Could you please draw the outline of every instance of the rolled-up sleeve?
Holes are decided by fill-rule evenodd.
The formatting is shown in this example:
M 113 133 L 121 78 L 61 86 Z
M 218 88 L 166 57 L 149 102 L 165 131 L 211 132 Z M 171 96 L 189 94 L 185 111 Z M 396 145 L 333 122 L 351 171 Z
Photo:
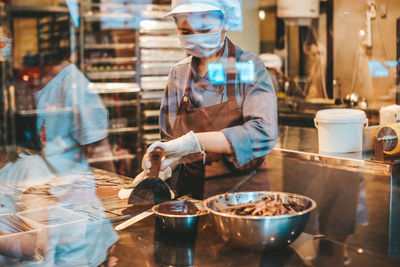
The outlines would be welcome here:
M 233 158 L 233 162 L 238 168 L 251 162 L 252 160 L 263 157 L 269 153 L 273 148 L 276 142 L 278 129 L 277 122 L 277 103 L 275 91 L 269 74 L 263 64 L 257 61 L 255 68 L 256 72 L 254 83 L 244 85 L 243 95 L 242 108 L 243 116 L 245 123 L 241 125 L 228 128 L 222 130 L 233 149 L 234 153 Z

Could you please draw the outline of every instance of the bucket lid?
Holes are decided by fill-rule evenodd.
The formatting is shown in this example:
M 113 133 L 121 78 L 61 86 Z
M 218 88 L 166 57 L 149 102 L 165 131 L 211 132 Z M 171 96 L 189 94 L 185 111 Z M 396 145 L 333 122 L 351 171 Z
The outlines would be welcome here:
M 356 109 L 325 109 L 317 112 L 316 116 L 316 120 L 319 122 L 334 123 L 364 123 L 366 120 L 366 115 L 364 111 Z

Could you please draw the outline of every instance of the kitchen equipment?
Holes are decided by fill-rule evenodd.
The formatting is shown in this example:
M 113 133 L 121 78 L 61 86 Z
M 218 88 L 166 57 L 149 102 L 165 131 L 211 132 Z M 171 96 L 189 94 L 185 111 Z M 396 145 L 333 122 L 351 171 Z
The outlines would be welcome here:
M 161 203 L 173 199 L 175 195 L 168 186 L 162 179 L 158 178 L 159 170 L 160 172 L 161 161 L 163 154 L 163 150 L 158 147 L 150 154 L 151 168 L 147 178 L 138 184 L 133 190 L 129 197 L 128 202 L 130 204 L 150 204 L 152 205 Z
M 43 239 L 39 238 L 40 227 L 31 224 L 22 219 L 19 215 L 9 214 L 7 215 L 0 215 L 0 255 L 9 257 L 21 260 L 31 260 L 37 261 L 41 259 L 44 246 L 43 243 Z
M 115 230 L 119 231 L 125 229 L 130 226 L 148 217 L 154 213 L 152 209 L 153 209 L 153 207 L 131 218 L 120 224 L 115 227 Z M 180 200 L 185 200 L 189 199 L 189 196 L 185 195 L 177 199 Z
M 72 246 L 81 240 L 85 240 L 86 232 L 87 232 L 88 216 L 80 214 L 64 208 L 61 206 L 49 206 L 51 207 L 46 207 L 28 210 L 17 213 L 18 216 L 31 225 L 35 226 L 40 229 L 39 235 L 38 237 L 41 242 L 41 249 L 45 255 L 54 249 L 53 243 L 55 240 L 58 244 L 62 244 L 66 246 Z
M 318 130 L 319 151 L 331 153 L 343 153 L 358 152 L 362 151 L 363 137 L 363 128 L 369 125 L 364 111 L 355 109 L 326 109 L 318 111 L 314 120 L 315 126 Z
M 377 142 L 382 144 L 382 150 L 384 154 L 389 155 L 393 155 L 400 154 L 400 144 L 399 140 L 400 136 L 400 123 L 394 123 L 390 124 L 387 124 L 382 126 L 378 129 L 377 136 Z
M 343 102 L 349 106 L 355 107 L 357 106 L 359 101 L 359 95 L 353 92 L 348 94 L 347 94 L 343 100 Z
M 296 194 L 264 191 L 258 192 L 242 192 L 221 194 L 209 198 L 204 201 L 204 206 L 209 212 L 214 222 L 218 234 L 226 241 L 235 246 L 256 249 L 272 249 L 282 247 L 292 243 L 303 231 L 308 221 L 311 211 L 316 208 L 316 202 L 310 198 Z M 225 206 L 229 204 L 237 204 L 253 202 L 272 195 L 276 197 L 278 194 L 283 201 L 285 201 L 292 197 L 297 197 L 306 206 L 305 210 L 294 214 L 274 216 L 242 216 L 226 214 L 218 211 L 214 203 L 216 202 L 220 205 Z
M 154 206 L 152 209 L 156 216 L 156 221 L 162 228 L 168 232 L 172 232 L 179 235 L 185 235 L 194 233 L 196 231 L 198 222 L 200 216 L 206 215 L 208 212 L 204 208 L 201 202 L 202 201 L 194 200 L 178 201 L 173 201 L 167 202 Z M 186 205 L 186 201 L 189 201 L 194 204 L 199 211 L 199 213 L 194 214 L 173 214 L 167 213 L 160 211 L 160 205 L 166 205 L 173 206 L 173 209 L 183 211 L 182 213 L 187 209 Z

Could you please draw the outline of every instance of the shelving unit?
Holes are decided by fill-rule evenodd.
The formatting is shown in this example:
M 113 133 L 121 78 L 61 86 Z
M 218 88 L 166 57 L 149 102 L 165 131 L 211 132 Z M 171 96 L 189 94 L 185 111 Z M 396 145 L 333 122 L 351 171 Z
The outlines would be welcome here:
M 46 61 L 47 63 L 50 59 L 54 57 L 59 53 L 61 49 L 70 49 L 70 33 L 69 29 L 70 21 L 68 13 L 59 13 L 61 12 L 43 16 L 37 20 L 38 36 L 39 62 L 40 66 L 44 66 Z
M 7 5 L 5 9 L 10 25 L 10 31 L 13 36 L 14 19 L 19 18 L 33 18 L 36 20 L 37 34 L 38 60 L 35 60 L 35 64 L 31 63 L 28 67 L 24 66 L 21 68 L 14 69 L 12 82 L 8 84 L 8 88 L 3 88 L 7 97 L 3 100 L 8 100 L 6 124 L 9 137 L 7 144 L 12 146 L 19 145 L 25 146 L 28 141 L 29 136 L 33 136 L 36 129 L 35 121 L 32 119 L 40 112 L 34 108 L 36 107 L 33 91 L 43 88 L 42 79 L 45 73 L 49 71 L 48 65 L 48 60 L 59 54 L 61 49 L 68 51 L 71 46 L 72 35 L 69 11 L 67 7 L 59 6 L 25 6 Z M 71 109 L 64 109 L 53 109 L 45 112 L 71 112 Z
M 140 52 L 140 83 L 142 91 L 141 96 L 141 107 L 143 116 L 142 135 L 142 147 L 144 149 L 153 142 L 160 140 L 159 127 L 159 116 L 160 102 L 163 95 L 171 68 L 178 62 L 186 57 L 186 53 L 180 46 L 176 28 L 174 21 L 170 18 L 164 18 L 164 16 L 170 9 L 170 5 L 152 5 L 142 12 L 142 21 L 140 21 L 140 32 L 138 45 Z
M 140 92 L 138 68 L 138 54 L 137 42 L 139 33 L 135 22 L 137 15 L 135 10 L 140 9 L 140 6 L 131 1 L 119 1 L 83 0 L 80 6 L 81 21 L 80 26 L 80 47 L 81 69 L 91 81 L 90 90 L 101 95 L 104 104 L 108 110 L 109 114 L 108 136 L 114 157 L 101 158 L 93 159 L 90 163 L 110 160 L 114 161 L 118 173 L 129 176 L 135 177 L 139 160 L 141 135 L 140 100 Z

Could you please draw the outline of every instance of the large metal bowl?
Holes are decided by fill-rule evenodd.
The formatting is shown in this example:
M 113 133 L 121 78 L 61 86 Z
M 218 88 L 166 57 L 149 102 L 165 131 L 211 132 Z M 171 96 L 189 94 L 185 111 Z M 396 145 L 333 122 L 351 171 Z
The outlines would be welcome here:
M 259 191 L 261 192 L 242 192 L 221 194 L 209 198 L 204 201 L 204 206 L 208 211 L 213 219 L 217 231 L 222 238 L 234 246 L 241 247 L 245 247 L 253 249 L 272 249 L 282 247 L 292 243 L 303 231 L 308 221 L 311 211 L 316 208 L 316 202 L 310 198 L 296 194 L 277 192 Z M 305 210 L 294 214 L 274 216 L 243 216 L 226 214 L 218 211 L 214 204 L 215 200 L 224 207 L 228 204 L 235 204 L 248 203 L 252 201 L 256 201 L 270 195 L 275 195 L 279 194 L 283 202 L 291 197 L 297 197 L 306 206 Z

